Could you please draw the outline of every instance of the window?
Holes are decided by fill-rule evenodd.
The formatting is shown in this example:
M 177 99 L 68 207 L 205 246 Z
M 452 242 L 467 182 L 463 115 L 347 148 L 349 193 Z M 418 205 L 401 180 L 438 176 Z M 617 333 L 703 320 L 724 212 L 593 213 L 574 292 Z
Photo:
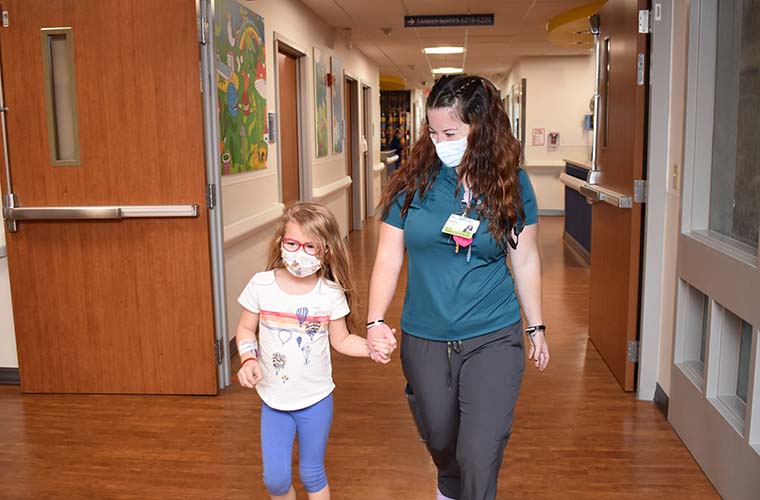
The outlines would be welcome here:
M 746 404 L 748 396 L 749 368 L 750 362 L 750 355 L 752 335 L 752 326 L 748 323 L 742 320 L 740 328 L 739 357 L 738 362 L 737 383 L 736 396 Z
M 52 29 L 44 28 L 42 32 L 42 45 L 48 124 L 51 163 L 56 166 L 71 165 L 79 165 L 79 145 L 76 88 L 74 65 L 73 38 L 73 32 L 71 28 L 58 28 Z
M 680 336 L 682 344 L 682 348 L 677 355 L 677 361 L 684 372 L 700 390 L 704 390 L 704 385 L 708 330 L 710 325 L 710 312 L 711 302 L 707 296 L 697 289 L 682 281 L 681 286 L 684 292 L 684 299 L 679 306 L 684 308 L 683 315 L 683 325 L 684 330 Z
M 729 310 L 723 307 L 719 307 L 719 341 L 714 344 L 719 346 L 719 355 L 712 359 L 717 359 L 716 383 L 713 402 L 726 419 L 732 424 L 739 433 L 743 434 L 747 403 L 752 326 Z
M 758 230 L 760 226 L 760 159 L 760 56 L 757 48 L 760 43 L 760 32 L 757 19 L 760 19 L 760 0 L 745 0 L 741 2 L 720 1 L 718 7 L 717 43 L 715 65 L 714 120 L 712 143 L 712 164 L 710 177 L 709 210 L 709 230 L 729 239 L 728 243 L 754 255 L 758 246 Z

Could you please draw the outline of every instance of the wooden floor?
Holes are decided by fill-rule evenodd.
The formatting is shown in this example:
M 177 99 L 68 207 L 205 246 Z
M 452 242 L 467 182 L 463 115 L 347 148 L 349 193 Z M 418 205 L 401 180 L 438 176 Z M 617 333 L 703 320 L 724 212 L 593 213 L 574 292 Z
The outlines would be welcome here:
M 0 387 L 0 499 L 264 499 L 258 431 L 259 402 L 255 393 L 232 386 L 217 397 L 23 395 L 14 387 Z M 719 497 L 663 416 L 652 403 L 638 401 L 622 391 L 587 339 L 588 268 L 561 244 L 562 218 L 544 218 L 541 223 L 545 283 L 544 304 L 552 355 L 551 365 L 545 374 L 527 369 L 520 398 L 512 437 L 508 446 L 500 478 L 498 499 L 708 499 Z M 434 499 L 435 470 L 417 436 L 402 393 L 404 382 L 398 357 L 387 367 L 334 354 L 335 417 L 327 454 L 328 476 L 335 499 L 359 500 L 390 499 Z M 351 235 L 351 246 L 364 299 L 375 246 L 376 225 L 371 222 L 365 230 Z M 397 325 L 404 293 L 399 291 L 386 320 Z M 296 481 L 299 498 L 307 498 Z

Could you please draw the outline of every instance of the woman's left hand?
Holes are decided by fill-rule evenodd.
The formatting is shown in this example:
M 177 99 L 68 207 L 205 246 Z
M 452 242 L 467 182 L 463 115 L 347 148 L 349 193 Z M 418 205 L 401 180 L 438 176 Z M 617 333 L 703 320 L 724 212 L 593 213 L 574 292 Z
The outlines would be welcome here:
M 550 358 L 549 351 L 544 332 L 543 331 L 539 331 L 531 335 L 528 336 L 530 341 L 529 359 L 534 361 L 534 365 L 541 371 L 543 372 L 547 366 Z

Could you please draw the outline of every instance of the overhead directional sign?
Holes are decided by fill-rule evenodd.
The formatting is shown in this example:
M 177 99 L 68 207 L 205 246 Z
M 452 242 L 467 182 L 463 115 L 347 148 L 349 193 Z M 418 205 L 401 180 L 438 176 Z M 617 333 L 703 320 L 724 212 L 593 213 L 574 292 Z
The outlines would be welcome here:
M 494 14 L 453 14 L 451 15 L 433 15 L 405 16 L 405 27 L 410 28 L 435 27 L 468 26 L 494 26 Z

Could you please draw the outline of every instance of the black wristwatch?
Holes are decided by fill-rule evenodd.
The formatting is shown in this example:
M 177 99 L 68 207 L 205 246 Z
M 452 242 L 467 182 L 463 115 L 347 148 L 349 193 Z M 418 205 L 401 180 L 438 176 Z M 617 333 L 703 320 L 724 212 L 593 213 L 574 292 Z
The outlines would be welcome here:
M 546 330 L 546 326 L 541 324 L 542 325 L 537 325 L 531 326 L 525 329 L 525 334 L 531 337 L 536 333 L 540 331 L 541 332 L 545 332 Z

